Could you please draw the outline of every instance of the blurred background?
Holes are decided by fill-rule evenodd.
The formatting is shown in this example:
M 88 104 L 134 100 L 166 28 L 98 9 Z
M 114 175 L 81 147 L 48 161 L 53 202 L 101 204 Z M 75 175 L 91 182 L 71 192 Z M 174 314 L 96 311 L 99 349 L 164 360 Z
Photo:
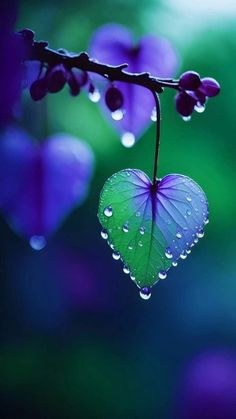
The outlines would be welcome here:
M 178 75 L 187 70 L 196 70 L 203 76 L 212 76 L 220 82 L 222 89 L 220 96 L 210 101 L 203 115 L 194 115 L 190 123 L 185 123 L 175 111 L 172 90 L 161 96 L 163 113 L 159 173 L 160 178 L 169 173 L 181 173 L 191 177 L 201 185 L 210 201 L 210 220 L 205 237 L 188 258 L 170 272 L 167 281 L 160 281 L 155 288 L 151 299 L 147 302 L 140 299 L 137 287 L 122 273 L 122 264 L 112 259 L 110 249 L 101 238 L 97 212 L 99 193 L 106 179 L 115 172 L 127 167 L 138 168 L 151 175 L 155 132 L 154 124 L 147 130 L 134 148 L 126 149 L 121 145 L 118 135 L 101 113 L 99 106 L 90 102 L 85 94 L 73 99 L 66 90 L 47 98 L 47 113 L 39 116 L 39 105 L 24 97 L 22 125 L 29 134 L 39 139 L 47 135 L 65 132 L 82 139 L 90 145 L 95 155 L 95 171 L 87 198 L 81 206 L 74 209 L 40 252 L 35 252 L 26 241 L 11 230 L 3 216 L 0 219 L 0 338 L 0 418 L 143 418 L 178 419 L 199 417 L 218 419 L 217 412 L 212 416 L 212 400 L 219 400 L 232 408 L 218 418 L 235 418 L 236 388 L 235 375 L 228 373 L 236 367 L 236 296 L 235 221 L 236 199 L 235 176 L 236 90 L 234 85 L 236 68 L 236 4 L 234 0 L 201 0 L 193 2 L 186 0 L 130 0 L 50 1 L 21 1 L 16 26 L 17 30 L 27 27 L 34 29 L 38 40 L 48 40 L 52 48 L 65 48 L 72 51 L 87 50 L 91 36 L 98 27 L 109 22 L 121 23 L 129 28 L 137 39 L 144 34 L 162 35 L 169 39 L 179 55 Z M 194 416 L 195 405 L 210 403 L 200 416 Z M 195 381 L 206 384 L 206 391 L 200 392 Z M 193 388 L 192 394 L 186 395 L 185 386 Z

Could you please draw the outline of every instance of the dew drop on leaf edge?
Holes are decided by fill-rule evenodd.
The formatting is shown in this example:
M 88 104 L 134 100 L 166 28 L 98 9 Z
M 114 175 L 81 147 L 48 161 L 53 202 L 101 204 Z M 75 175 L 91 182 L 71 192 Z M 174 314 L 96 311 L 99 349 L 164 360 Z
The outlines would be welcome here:
M 103 211 L 105 216 L 107 217 L 111 217 L 113 214 L 112 207 L 111 206 L 107 206 L 104 210 L 105 211 Z
M 141 298 L 145 300 L 146 300 L 150 299 L 151 295 L 151 291 L 149 287 L 143 287 L 139 292 Z

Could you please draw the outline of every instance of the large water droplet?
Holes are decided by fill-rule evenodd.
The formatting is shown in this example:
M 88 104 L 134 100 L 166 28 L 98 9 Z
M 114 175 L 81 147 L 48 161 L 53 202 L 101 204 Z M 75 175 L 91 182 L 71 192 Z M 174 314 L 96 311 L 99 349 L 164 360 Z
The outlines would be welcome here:
M 35 235 L 30 238 L 29 243 L 32 249 L 39 251 L 43 249 L 46 245 L 46 240 L 44 236 L 39 235 Z
M 148 300 L 151 296 L 151 291 L 149 287 L 145 287 L 141 288 L 141 289 L 139 293 L 141 298 L 145 300 Z
M 165 270 L 161 270 L 158 274 L 159 279 L 166 279 L 167 275 L 167 274 Z
M 145 233 L 145 227 L 142 226 L 142 228 L 141 226 L 139 231 L 141 235 L 144 235 Z
M 180 239 L 182 238 L 182 234 L 179 232 L 177 232 L 176 235 L 177 238 Z
M 205 110 L 205 104 L 204 106 L 201 102 L 197 102 L 196 106 L 195 104 L 194 110 L 199 113 L 203 113 Z
M 104 215 L 107 217 L 111 217 L 113 213 L 112 207 L 111 206 L 107 206 L 104 210 Z
M 203 238 L 204 236 L 204 231 L 202 230 L 196 233 L 197 238 Z
M 124 111 L 123 111 L 120 109 L 117 110 L 111 113 L 112 118 L 117 121 L 122 120 L 124 116 Z
M 135 144 L 135 137 L 133 133 L 131 132 L 126 132 L 122 135 L 121 140 L 122 143 L 125 147 L 130 148 Z
M 95 88 L 93 92 L 89 92 L 88 95 L 89 99 L 93 102 L 95 103 L 99 102 L 99 101 L 101 97 L 100 92 L 99 93 L 98 89 Z
M 170 248 L 166 248 L 165 255 L 167 259 L 172 259 L 173 257 L 173 255 Z
M 120 259 L 120 253 L 116 251 L 112 253 L 112 255 L 113 259 L 118 260 Z
M 106 229 L 103 229 L 101 232 L 101 237 L 106 240 L 108 238 L 108 234 Z
M 123 271 L 125 274 L 129 274 L 130 272 L 129 268 L 126 266 L 123 267 Z
M 126 233 L 129 231 L 128 225 L 126 224 L 124 224 L 122 228 L 122 231 Z
M 191 116 L 182 116 L 183 121 L 188 122 L 191 120 Z

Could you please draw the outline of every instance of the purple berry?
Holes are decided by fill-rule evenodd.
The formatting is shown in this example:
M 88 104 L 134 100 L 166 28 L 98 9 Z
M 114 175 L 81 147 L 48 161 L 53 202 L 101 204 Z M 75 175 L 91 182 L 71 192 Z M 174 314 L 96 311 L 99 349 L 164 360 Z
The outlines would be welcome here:
M 30 88 L 30 93 L 31 97 L 34 101 L 38 101 L 44 98 L 46 95 L 48 91 L 47 88 L 47 83 L 45 78 L 41 78 L 33 82 L 33 83 Z
M 193 91 L 199 88 L 201 84 L 201 80 L 199 75 L 197 72 L 191 71 L 187 71 L 181 75 L 179 82 L 179 85 L 182 89 L 187 90 L 193 90 Z
M 67 80 L 68 74 L 68 73 L 63 64 L 59 64 L 54 67 L 50 70 L 49 71 L 47 77 L 48 86 L 48 90 L 50 93 L 54 93 L 58 92 L 63 89 L 64 86 Z
M 197 102 L 193 97 L 189 95 L 185 92 L 181 92 L 177 94 L 175 98 L 176 102 L 176 109 L 178 113 L 182 116 L 187 117 L 191 115 Z
M 201 84 L 200 91 L 207 96 L 210 97 L 216 96 L 220 91 L 220 85 L 215 79 L 211 78 L 204 78 L 201 80 Z
M 122 107 L 124 102 L 123 96 L 120 90 L 115 87 L 109 87 L 105 94 L 105 101 L 107 106 L 111 112 L 114 112 Z

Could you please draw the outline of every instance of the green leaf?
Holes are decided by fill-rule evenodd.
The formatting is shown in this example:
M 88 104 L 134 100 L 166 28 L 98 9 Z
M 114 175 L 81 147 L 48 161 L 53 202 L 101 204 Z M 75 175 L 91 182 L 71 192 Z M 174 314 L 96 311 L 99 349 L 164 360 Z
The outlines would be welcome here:
M 101 193 L 98 214 L 99 220 L 103 228 L 102 237 L 108 239 L 108 243 L 113 250 L 113 259 L 121 259 L 124 264 L 124 272 L 130 274 L 136 285 L 142 289 L 144 298 L 149 298 L 150 288 L 160 279 L 165 279 L 168 269 L 172 266 L 176 266 L 178 258 L 185 259 L 198 239 L 203 237 L 203 227 L 208 221 L 208 206 L 205 194 L 199 186 L 191 179 L 182 175 L 171 174 L 163 178 L 154 188 L 149 178 L 142 171 L 131 169 L 125 169 L 110 177 L 106 182 Z

